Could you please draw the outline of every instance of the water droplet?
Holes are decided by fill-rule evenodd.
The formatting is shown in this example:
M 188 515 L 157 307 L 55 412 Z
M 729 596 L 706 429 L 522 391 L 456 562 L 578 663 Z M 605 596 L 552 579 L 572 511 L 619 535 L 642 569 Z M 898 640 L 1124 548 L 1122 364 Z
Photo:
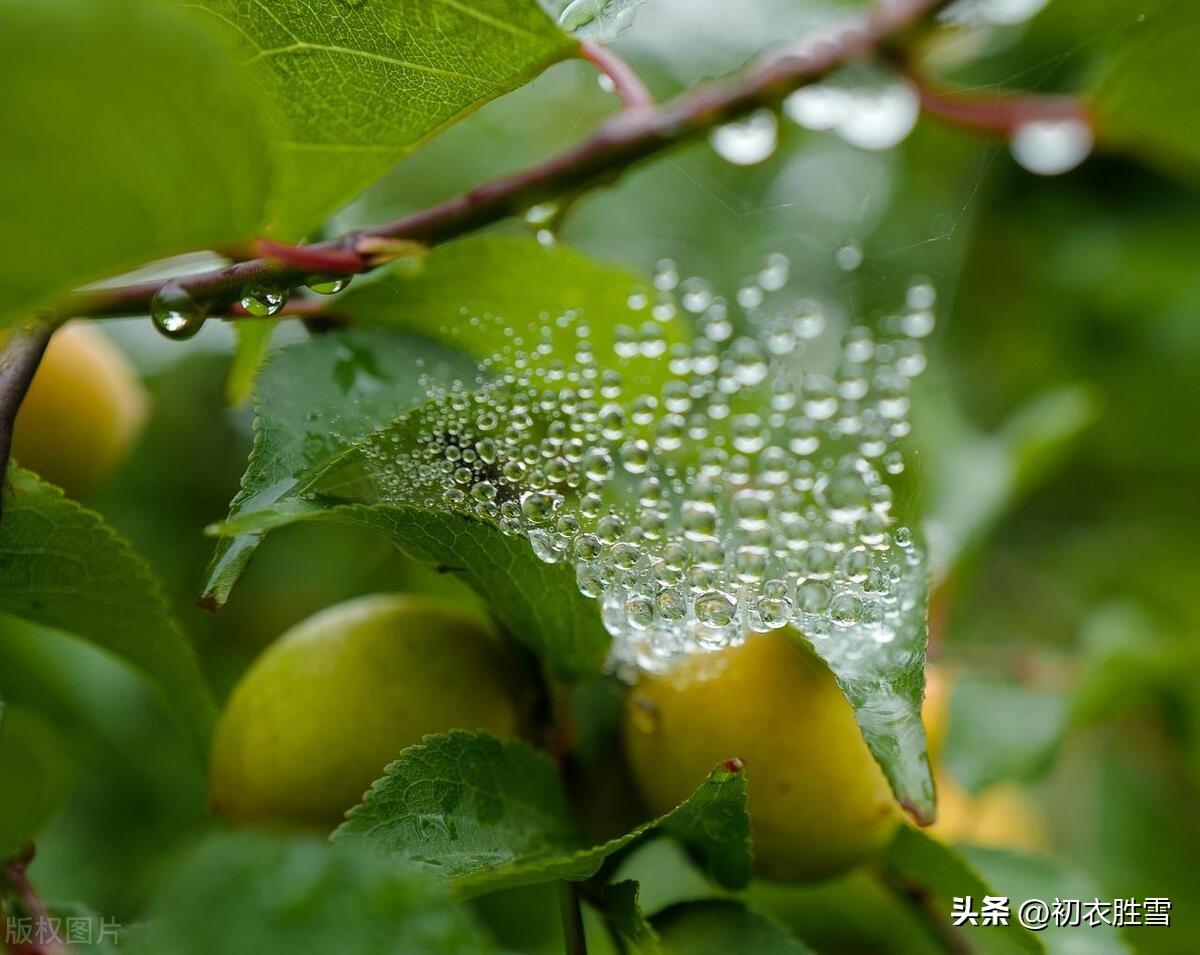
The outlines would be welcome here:
M 258 283 L 250 283 L 243 288 L 240 303 L 244 310 L 253 317 L 269 317 L 278 313 L 287 302 L 289 293 L 287 289 L 274 288 Z
M 153 297 L 150 307 L 151 318 L 157 330 L 166 337 L 175 340 L 186 340 L 196 335 L 205 323 L 205 311 L 178 281 L 169 281 L 160 287 Z
M 1012 155 L 1021 166 L 1031 172 L 1041 175 L 1055 175 L 1067 172 L 1080 164 L 1091 152 L 1094 141 L 1092 130 L 1087 123 L 1079 119 L 1064 119 L 1049 121 L 1034 121 L 1023 124 L 1014 132 L 1010 144 Z
M 771 110 L 758 110 L 744 119 L 718 127 L 710 133 L 710 142 L 716 152 L 725 160 L 736 165 L 753 165 L 764 161 L 771 156 L 776 147 L 778 139 L 778 119 Z
M 312 292 L 323 295 L 334 295 L 346 289 L 350 284 L 351 278 L 347 276 L 323 278 L 310 280 L 307 286 Z
M 853 241 L 848 241 L 835 252 L 835 262 L 838 268 L 844 271 L 854 271 L 862 265 L 864 258 L 861 246 Z

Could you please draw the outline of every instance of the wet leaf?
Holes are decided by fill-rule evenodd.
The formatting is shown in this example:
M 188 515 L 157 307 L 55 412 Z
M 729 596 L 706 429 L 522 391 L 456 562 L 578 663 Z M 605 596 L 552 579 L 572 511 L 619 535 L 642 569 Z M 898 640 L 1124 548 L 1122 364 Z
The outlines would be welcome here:
M 276 352 L 260 373 L 256 390 L 256 426 L 254 446 L 239 491 L 230 505 L 230 517 L 248 514 L 285 502 L 307 478 L 319 472 L 355 441 L 426 398 L 423 376 L 445 382 L 461 375 L 474 376 L 474 363 L 435 343 L 409 336 L 350 331 L 320 336 Z M 224 604 L 262 537 L 254 533 L 221 538 L 208 570 L 203 600 L 213 608 Z
M 632 24 L 635 12 L 644 0 L 540 0 L 548 13 L 556 19 L 561 28 L 580 37 L 598 42 L 606 42 L 616 37 Z
M 603 845 L 587 848 L 570 814 L 560 782 L 548 758 L 521 742 L 502 742 L 484 733 L 455 732 L 435 737 L 404 751 L 335 832 L 335 840 L 362 839 L 388 852 L 439 870 L 465 896 L 559 879 L 584 880 L 596 874 L 607 858 L 657 830 L 679 839 L 704 858 L 711 878 L 728 887 L 742 887 L 750 877 L 749 823 L 745 808 L 745 776 L 740 772 L 715 771 L 689 799 L 671 812 Z

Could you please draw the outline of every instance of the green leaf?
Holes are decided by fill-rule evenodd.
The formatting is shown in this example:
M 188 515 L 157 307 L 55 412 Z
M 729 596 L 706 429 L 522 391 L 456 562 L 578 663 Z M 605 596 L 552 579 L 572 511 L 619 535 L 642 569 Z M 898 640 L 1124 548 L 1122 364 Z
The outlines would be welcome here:
M 1200 67 L 1193 54 L 1200 44 L 1200 8 L 1187 0 L 1179 0 L 1145 14 L 1128 33 L 1123 49 L 1100 79 L 1094 93 L 1094 113 L 1100 139 L 1105 145 L 1122 148 L 1157 166 L 1181 174 L 1191 182 L 1200 181 Z
M 970 792 L 977 793 L 996 783 L 1008 780 L 1030 780 L 1049 767 L 1066 726 L 1069 708 L 1067 700 L 1059 696 L 1026 688 L 1008 681 L 976 676 L 965 676 L 956 682 L 951 694 L 944 762 L 951 775 Z
M 446 384 L 457 376 L 474 377 L 475 365 L 454 351 L 425 340 L 402 335 L 351 331 L 326 334 L 276 352 L 259 375 L 256 391 L 256 427 L 254 444 L 240 490 L 230 505 L 231 518 L 277 506 L 356 441 L 426 398 L 422 375 Z M 261 534 L 243 534 L 221 539 L 209 568 L 202 601 L 215 608 L 223 605 L 259 543 Z
M 465 906 L 450 899 L 444 884 L 418 871 L 349 844 L 331 845 L 314 839 L 271 837 L 263 835 L 225 835 L 208 840 L 173 876 L 155 901 L 154 920 L 142 951 L 156 955 L 248 955 L 268 952 L 295 955 L 415 955 L 485 955 L 496 950 Z
M 757 955 L 812 955 L 812 950 L 767 918 L 750 910 L 740 902 L 729 900 L 706 900 L 673 905 L 654 917 L 652 924 L 661 936 L 662 950 L 667 955 L 723 955 L 733 952 L 751 952 Z
M 542 246 L 531 238 L 512 236 L 474 236 L 436 248 L 425 255 L 404 261 L 379 276 L 353 285 L 337 300 L 337 310 L 362 325 L 376 325 L 424 335 L 455 346 L 483 362 L 498 359 L 501 366 L 511 365 L 515 350 L 532 353 L 532 345 L 545 344 L 549 352 L 531 360 L 575 362 L 579 323 L 588 326 L 589 340 L 601 366 L 613 355 L 622 325 L 634 330 L 651 320 L 647 311 L 630 307 L 630 295 L 649 291 L 645 282 L 624 269 L 600 264 L 566 245 Z M 622 375 L 629 384 L 647 389 L 664 381 L 662 360 L 635 358 L 621 364 Z M 681 317 L 655 324 L 670 344 L 690 338 L 690 328 Z M 578 321 L 560 323 L 555 320 L 571 313 Z
M 954 850 L 923 833 L 905 826 L 899 830 L 896 838 L 885 852 L 882 862 L 889 878 L 925 908 L 932 919 L 942 919 L 949 930 L 950 925 L 954 897 L 972 897 L 976 911 L 985 896 L 997 896 L 1003 894 L 986 882 L 967 860 Z M 966 943 L 981 955 L 1014 955 L 1021 952 L 1031 955 L 1045 955 L 1046 949 L 1038 937 L 1024 928 L 1013 917 L 1007 926 L 964 926 L 952 930 L 964 932 Z
M 0 703 L 3 718 L 0 722 L 0 863 L 12 857 L 53 818 L 67 792 L 71 778 L 69 754 L 66 743 L 55 726 L 33 711 L 21 706 L 4 706 Z
M 495 525 L 452 512 L 395 504 L 327 506 L 297 501 L 277 511 L 262 511 L 241 526 L 256 534 L 297 521 L 334 522 L 383 535 L 408 556 L 426 565 L 454 573 L 486 601 L 489 610 L 511 635 L 535 651 L 555 677 L 570 680 L 600 672 L 610 643 L 594 601 L 579 593 L 572 566 L 539 561 L 524 538 L 505 534 Z
M 583 38 L 598 42 L 605 42 L 614 38 L 630 26 L 636 9 L 645 0 L 541 0 L 543 6 L 557 21 L 561 28 Z
M 224 396 L 226 403 L 231 406 L 238 406 L 247 401 L 253 393 L 255 380 L 266 357 L 272 335 L 278 325 L 275 321 L 246 319 L 237 322 L 234 327 L 236 339 L 235 351 L 226 378 Z
M 199 667 L 149 568 L 130 546 L 97 515 L 63 496 L 62 492 L 20 468 L 11 467 L 3 501 L 3 518 L 0 522 L 0 611 L 70 633 L 118 656 L 148 677 L 201 753 L 206 751 L 215 709 Z
M 0 153 L 0 233 L 8 237 L 0 270 L 0 325 L 48 303 L 77 285 L 176 252 L 231 244 L 252 234 L 261 220 L 268 187 L 267 136 L 253 85 L 234 65 L 220 40 L 181 11 L 157 0 L 0 0 L 0 89 L 5 90 L 5 147 Z
M 644 955 L 659 955 L 662 951 L 661 940 L 645 915 L 639 903 L 639 882 L 632 880 L 625 880 L 602 887 L 596 904 L 608 923 L 635 951 Z
M 1050 860 L 994 848 L 964 847 L 961 851 L 966 860 L 1015 905 L 1024 900 L 1039 899 L 1052 906 L 1056 899 L 1079 899 L 1085 903 L 1104 897 L 1099 888 L 1084 875 Z M 1090 955 L 1132 955 L 1133 949 L 1122 938 L 1119 930 L 1110 925 L 1056 925 L 1051 922 L 1039 935 L 1048 955 L 1074 955 L 1083 951 Z
M 671 812 L 601 846 L 586 848 L 573 820 L 554 768 L 546 757 L 521 742 L 502 742 L 485 734 L 454 731 L 405 750 L 335 832 L 335 840 L 362 839 L 392 854 L 436 868 L 466 896 L 558 879 L 585 880 L 597 872 L 607 858 L 656 830 L 675 836 L 705 858 L 710 876 L 728 887 L 742 887 L 750 876 L 749 823 L 745 808 L 745 782 L 743 773 L 716 770 L 688 800 Z
M 869 627 L 849 627 L 833 637 L 811 638 L 790 627 L 783 632 L 819 657 L 829 666 L 840 689 L 852 707 L 864 739 L 887 778 L 897 800 L 912 817 L 920 823 L 932 822 L 935 814 L 935 792 L 921 712 L 924 689 L 925 652 L 928 638 L 926 608 L 928 587 L 926 563 L 922 562 L 905 570 L 918 581 L 907 590 L 916 595 L 906 607 L 891 640 L 883 645 L 874 639 Z
M 308 233 L 425 140 L 497 96 L 523 84 L 550 65 L 572 55 L 576 43 L 557 29 L 534 0 L 407 0 L 403 3 L 332 0 L 272 0 L 271 4 L 239 0 L 203 0 L 213 19 L 226 24 L 274 106 L 277 131 L 272 150 L 278 174 L 270 196 L 269 229 L 276 235 L 294 239 Z

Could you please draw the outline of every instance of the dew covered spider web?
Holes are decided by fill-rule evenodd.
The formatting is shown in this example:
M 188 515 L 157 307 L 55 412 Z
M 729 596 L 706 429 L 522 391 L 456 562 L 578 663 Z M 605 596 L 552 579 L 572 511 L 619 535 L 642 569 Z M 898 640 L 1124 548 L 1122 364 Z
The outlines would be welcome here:
M 542 317 L 481 365 L 479 381 L 448 388 L 429 382 L 430 402 L 372 436 L 360 450 L 354 483 L 366 482 L 369 499 L 452 511 L 489 522 L 526 539 L 540 561 L 570 564 L 580 592 L 598 601 L 618 672 L 659 671 L 682 657 L 737 645 L 750 633 L 793 625 L 844 670 L 860 659 L 878 662 L 893 641 L 906 646 L 923 621 L 926 574 L 923 547 L 893 515 L 893 491 L 887 479 L 905 470 L 904 442 L 910 431 L 910 384 L 927 364 L 921 341 L 934 327 L 935 290 L 926 280 L 914 280 L 895 313 L 861 324 L 834 322 L 819 302 L 780 295 L 789 282 L 787 259 L 776 254 L 728 301 L 701 278 L 681 278 L 671 262 L 660 263 L 651 292 L 633 291 L 628 304 L 645 324 L 619 327 L 602 350 L 582 310 Z M 673 341 L 667 330 L 682 325 L 692 333 Z M 550 343 L 567 333 L 570 355 Z

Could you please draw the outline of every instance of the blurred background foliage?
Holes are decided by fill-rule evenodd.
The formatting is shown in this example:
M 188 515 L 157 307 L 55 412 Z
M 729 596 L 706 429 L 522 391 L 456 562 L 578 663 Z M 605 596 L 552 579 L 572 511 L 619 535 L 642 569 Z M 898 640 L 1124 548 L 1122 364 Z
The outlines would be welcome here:
M 1002 144 L 923 120 L 896 150 L 875 154 L 786 124 L 772 158 L 747 170 L 725 162 L 697 142 L 580 200 L 565 219 L 558 240 L 646 274 L 664 257 L 728 290 L 776 250 L 791 258 L 794 284 L 849 317 L 890 307 L 915 275 L 929 275 L 938 287 L 940 320 L 916 404 L 915 459 L 909 496 L 927 522 L 938 572 L 932 623 L 931 662 L 947 686 L 940 772 L 944 816 L 958 810 L 978 822 L 990 793 L 1010 798 L 992 831 L 952 828 L 948 837 L 1037 850 L 1085 873 L 1101 896 L 1171 896 L 1176 906 L 1171 931 L 1138 930 L 1127 939 L 1139 953 L 1200 951 L 1200 816 L 1200 590 L 1197 586 L 1200 366 L 1200 281 L 1195 241 L 1200 209 L 1194 178 L 1101 153 L 1065 176 L 1043 179 L 1019 169 Z M 384 541 L 332 526 L 291 526 L 268 540 L 225 611 L 213 617 L 193 604 L 212 545 L 202 529 L 224 515 L 251 442 L 251 411 L 222 402 L 232 338 L 213 322 L 189 348 L 157 339 L 144 321 L 103 326 L 137 359 L 153 398 L 152 420 L 133 461 L 90 501 L 154 564 L 220 695 L 262 647 L 294 622 L 335 601 L 378 590 L 423 590 L 474 600 L 453 581 L 407 563 Z M 77 782 L 41 843 L 36 876 L 47 896 L 84 899 L 98 911 L 133 917 L 164 860 L 202 823 L 204 780 L 133 676 L 98 653 L 6 620 L 0 648 L 0 691 L 14 709 L 35 701 L 70 737 Z M 567 62 L 459 124 L 402 163 L 329 225 L 333 232 L 394 217 L 575 142 L 614 107 L 587 64 Z M 838 6 L 807 0 L 649 0 L 618 46 L 663 97 L 736 67 L 754 53 L 823 20 Z M 1143 5 L 1109 0 L 1054 0 L 1029 22 L 982 31 L 935 53 L 943 76 L 979 89 L 1074 90 L 1088 81 Z M 930 944 L 874 882 L 855 875 L 815 889 L 756 887 L 750 893 L 822 951 L 920 953 Z M 553 906 L 531 888 L 478 903 L 503 943 L 550 952 L 562 944 Z M 679 853 L 653 844 L 628 863 L 648 910 L 709 890 Z M 848 241 L 864 249 L 862 267 L 843 272 L 833 252 Z

